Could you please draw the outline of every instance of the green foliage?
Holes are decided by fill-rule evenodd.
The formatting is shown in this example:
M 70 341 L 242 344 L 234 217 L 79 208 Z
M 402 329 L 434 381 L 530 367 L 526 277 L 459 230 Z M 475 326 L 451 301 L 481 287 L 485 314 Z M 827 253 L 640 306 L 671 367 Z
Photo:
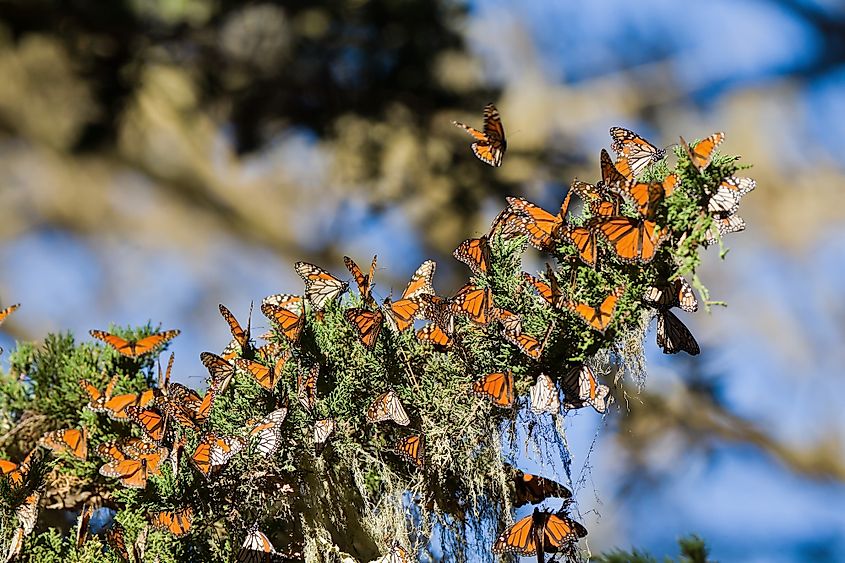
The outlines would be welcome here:
M 97 447 L 115 439 L 141 436 L 140 426 L 85 408 L 91 399 L 78 382 L 84 378 L 101 392 L 116 377 L 115 393 L 138 393 L 151 388 L 164 395 L 154 376 L 155 356 L 127 357 L 104 345 L 76 342 L 70 334 L 50 335 L 39 345 L 23 343 L 10 355 L 11 372 L 0 377 L 0 424 L 16 438 L 2 445 L 8 458 L 21 460 L 45 431 L 68 427 L 88 429 L 89 444 L 87 461 L 59 451 L 48 465 L 35 461 L 24 487 L 14 488 L 0 478 L 3 523 L 14 523 L 21 494 L 43 485 L 50 500 L 97 498 L 124 528 L 128 546 L 149 525 L 151 512 L 193 507 L 193 525 L 185 538 L 150 529 L 146 552 L 162 561 L 231 559 L 254 522 L 281 549 L 288 544 L 312 561 L 339 561 L 348 553 L 356 560 L 372 560 L 395 539 L 412 548 L 424 547 L 435 525 L 442 527 L 445 550 L 459 560 L 464 559 L 468 530 L 473 529 L 481 542 L 489 542 L 510 513 L 512 486 L 502 462 L 502 434 L 515 435 L 516 409 L 501 409 L 470 394 L 471 382 L 488 373 L 512 371 L 517 395 L 525 396 L 538 374 L 544 373 L 565 388 L 569 369 L 584 362 L 593 366 L 599 377 L 607 377 L 611 363 L 639 380 L 643 379 L 642 338 L 654 312 L 641 298 L 649 287 L 694 271 L 712 221 L 705 211 L 708 195 L 738 167 L 733 157 L 719 157 L 701 174 L 680 150 L 674 171 L 660 161 L 646 175 L 659 182 L 671 172 L 680 178 L 679 186 L 657 208 L 654 222 L 667 228 L 667 237 L 653 260 L 645 264 L 623 261 L 600 236 L 598 265 L 586 265 L 566 236 L 555 241 L 550 268 L 538 277 L 555 281 L 561 293 L 551 307 L 523 277 L 521 262 L 528 237 L 491 236 L 491 267 L 469 282 L 491 290 L 497 307 L 520 315 L 523 332 L 539 341 L 543 354 L 536 361 L 503 336 L 499 322 L 479 324 L 462 315 L 455 316 L 454 346 L 442 351 L 406 332 L 382 330 L 373 349 L 367 351 L 343 314 L 349 307 L 366 307 L 358 295 L 329 303 L 324 312 L 306 308 L 306 322 L 298 344 L 292 346 L 277 329 L 258 352 L 240 351 L 273 371 L 280 380 L 270 393 L 248 372 L 238 369 L 225 391 L 209 380 L 214 399 L 208 422 L 201 430 L 172 421 L 164 442 L 172 453 L 143 489 L 127 489 L 98 472 L 109 459 Z M 28 540 L 25 557 L 40 561 L 97 559 L 103 543 L 93 539 L 78 551 L 68 535 L 51 529 Z M 248 443 L 244 449 L 207 478 L 198 472 L 190 459 L 207 432 Z M 263 459 L 248 434 L 255 421 L 284 404 L 290 411 L 279 431 L 282 445 L 270 460 Z M 409 429 L 391 423 L 369 424 L 366 414 L 376 395 L 393 389 L 412 419 Z M 601 334 L 571 309 L 576 302 L 597 307 L 614 292 L 618 297 L 611 325 Z M 394 449 L 395 442 L 413 432 L 424 436 L 424 470 L 407 463 Z M 312 411 L 298 402 L 297 376 L 319 365 L 317 401 Z M 315 419 L 331 417 L 337 425 L 324 452 L 317 453 L 312 437 Z M 706 561 L 706 549 L 692 538 L 683 542 L 684 561 Z M 139 329 L 109 329 L 133 341 L 156 332 L 149 324 Z M 646 554 L 618 552 L 599 561 L 652 561 Z M 529 430 L 529 440 L 564 442 L 559 434 L 541 437 Z M 572 224 L 590 225 L 589 207 L 584 216 L 572 218 Z M 621 212 L 636 218 L 637 210 L 627 203 Z
M 671 563 L 676 560 L 679 563 L 709 563 L 712 561 L 707 559 L 708 551 L 704 541 L 698 537 L 694 535 L 679 540 L 680 550 L 680 559 L 674 560 L 668 556 L 663 559 L 663 563 Z M 648 554 L 635 549 L 630 552 L 619 550 L 593 557 L 589 560 L 598 563 L 657 563 L 658 559 Z

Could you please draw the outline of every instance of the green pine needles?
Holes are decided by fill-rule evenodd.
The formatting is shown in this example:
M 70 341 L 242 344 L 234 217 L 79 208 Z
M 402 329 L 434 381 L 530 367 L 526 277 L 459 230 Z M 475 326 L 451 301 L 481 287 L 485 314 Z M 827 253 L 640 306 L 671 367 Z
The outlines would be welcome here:
M 289 331 L 276 326 L 263 347 L 242 346 L 210 372 L 206 397 L 158 378 L 158 358 L 166 344 L 149 353 L 121 354 L 113 346 L 77 341 L 69 334 L 49 335 L 41 344 L 21 343 L 10 355 L 10 371 L 0 376 L 0 448 L 4 455 L 0 485 L 0 546 L 17 561 L 59 562 L 302 560 L 312 562 L 371 561 L 389 552 L 412 561 L 433 550 L 445 561 L 494 561 L 502 553 L 530 553 L 533 543 L 524 546 L 505 529 L 519 500 L 513 470 L 504 463 L 504 443 L 526 434 L 538 452 L 549 442 L 563 449 L 566 410 L 591 407 L 604 412 L 613 378 L 627 375 L 644 382 L 643 340 L 650 321 L 659 316 L 659 342 L 664 351 L 697 353 L 698 345 L 669 308 L 694 310 L 695 296 L 680 276 L 695 274 L 701 247 L 720 241 L 720 234 L 737 229 L 736 205 L 716 201 L 741 197 L 754 182 L 732 178 L 739 166 L 735 157 L 699 153 L 682 145 L 675 152 L 676 166 L 657 158 L 637 179 L 605 168 L 601 184 L 572 186 L 584 206 L 579 214 L 568 208 L 555 216 L 521 200 L 513 200 L 491 232 L 471 243 L 478 253 L 461 256 L 471 267 L 470 287 L 449 300 L 425 291 L 405 304 L 440 332 L 439 344 L 422 338 L 424 330 L 391 331 L 378 314 L 387 309 L 355 294 L 328 299 L 323 311 L 301 299 L 291 312 L 304 318 Z M 533 276 L 521 272 L 521 257 L 529 244 L 542 248 L 551 267 Z M 85 505 L 98 508 L 86 540 L 61 515 L 79 512 Z M 346 318 L 349 308 L 362 308 L 376 331 L 371 350 L 362 343 L 366 336 Z M 74 455 L 74 444 L 46 432 L 83 428 L 87 455 Z M 555 418 L 542 432 L 518 427 L 520 408 L 529 416 Z M 137 329 L 112 328 L 110 332 L 132 343 L 156 333 L 150 325 Z M 541 373 L 551 378 L 553 393 L 527 399 Z M 560 546 L 571 560 L 584 558 L 573 531 Z M 272 423 L 262 435 L 259 420 L 280 407 L 288 409 L 281 424 Z M 136 407 L 121 417 L 114 398 L 126 395 Z M 318 374 L 313 402 L 303 387 L 312 369 Z M 174 381 L 195 361 L 177 358 L 173 370 Z M 156 416 L 162 420 L 157 441 L 150 439 Z M 400 426 L 396 408 L 407 413 L 409 424 Z M 266 538 L 277 554 L 264 556 Z M 373 404 L 391 390 L 395 399 Z M 141 471 L 146 481 L 128 488 Z M 544 534 L 533 528 L 527 543 Z M 707 291 L 693 278 L 706 303 Z

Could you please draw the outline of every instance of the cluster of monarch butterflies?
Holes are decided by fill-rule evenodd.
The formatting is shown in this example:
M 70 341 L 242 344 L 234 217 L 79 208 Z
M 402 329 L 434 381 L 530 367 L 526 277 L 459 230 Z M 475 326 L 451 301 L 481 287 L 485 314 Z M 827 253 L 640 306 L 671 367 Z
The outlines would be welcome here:
M 575 180 L 556 215 L 522 198 L 508 197 L 508 206 L 495 220 L 487 234 L 461 242 L 453 255 L 470 269 L 471 279 L 450 297 L 436 294 L 433 284 L 436 263 L 427 259 L 412 275 L 400 297 L 377 300 L 373 294 L 377 257 L 363 270 L 348 256 L 343 261 L 358 289 L 359 301 L 342 312 L 353 339 L 350 344 L 370 353 L 399 334 L 413 329 L 415 338 L 438 354 L 461 346 L 461 325 L 494 331 L 519 351 L 537 376 L 529 391 L 529 409 L 538 416 L 589 406 L 604 414 L 610 399 L 610 387 L 599 382 L 591 366 L 580 362 L 550 375 L 541 365 L 553 325 L 542 335 L 523 330 L 523 316 L 498 304 L 491 282 L 494 266 L 490 241 L 522 237 L 539 250 L 567 257 L 590 268 L 647 267 L 673 235 L 665 224 L 665 200 L 685 186 L 674 173 L 658 181 L 644 181 L 641 176 L 666 153 L 628 129 L 611 128 L 613 159 L 607 151 L 600 152 L 601 180 L 594 184 Z M 268 342 L 256 347 L 251 336 L 251 314 L 245 329 L 226 306 L 218 307 L 232 334 L 232 342 L 219 354 L 204 351 L 199 357 L 209 373 L 209 386 L 204 395 L 170 380 L 173 355 L 156 386 L 139 392 L 115 394 L 121 376 L 115 374 L 102 389 L 83 379 L 79 383 L 88 398 L 87 409 L 134 428 L 137 435 L 97 445 L 95 452 L 104 461 L 98 472 L 128 488 L 142 489 L 168 465 L 176 475 L 188 432 L 198 438 L 196 447 L 186 453 L 192 466 L 206 479 L 214 480 L 231 459 L 248 449 L 269 460 L 284 442 L 282 429 L 290 406 L 286 400 L 261 419 L 246 421 L 243 432 L 223 436 L 209 426 L 213 405 L 238 373 L 273 395 L 288 365 L 296 366 L 296 402 L 309 419 L 315 455 L 320 455 L 339 425 L 330 417 L 320 417 L 316 408 L 321 365 L 301 352 L 301 341 L 309 322 L 321 322 L 327 310 L 349 290 L 350 283 L 313 264 L 299 261 L 294 265 L 305 286 L 303 295 L 277 294 L 263 298 L 260 309 L 274 329 L 260 337 Z M 521 273 L 520 290 L 535 296 L 541 306 L 573 317 L 599 335 L 611 340 L 618 304 L 627 291 L 624 286 L 607 288 L 597 301 L 576 299 L 577 289 L 561 280 L 548 263 L 544 277 Z M 535 511 L 508 528 L 493 544 L 493 551 L 527 555 L 569 551 L 588 532 L 564 512 Z M 667 353 L 699 354 L 699 344 L 671 309 L 695 312 L 699 305 L 688 282 L 679 276 L 658 282 L 637 299 L 656 311 L 658 345 Z M 425 435 L 416 428 L 419 418 L 404 406 L 405 388 L 385 387 L 372 397 L 363 417 L 369 425 L 388 423 L 410 430 L 395 442 L 394 452 L 418 469 L 426 469 Z M 756 187 L 752 179 L 728 176 L 701 201 L 702 212 L 712 217 L 713 226 L 706 242 L 711 244 L 723 234 L 744 229 L 744 222 L 736 214 L 741 197 Z M 32 453 L 19 463 L 0 460 L 0 469 L 13 485 L 31 487 L 17 511 L 20 524 L 6 560 L 12 560 L 35 524 L 42 489 L 26 484 Z M 507 145 L 499 113 L 491 103 L 485 108 L 483 131 L 456 122 L 475 139 L 471 147 L 479 160 L 500 167 Z M 499 408 L 512 409 L 516 404 L 514 373 L 507 368 L 479 376 L 466 390 Z M 174 329 L 133 340 L 95 329 L 90 334 L 129 359 L 154 352 L 180 333 Z M 514 507 L 552 497 L 568 499 L 572 492 L 556 482 L 516 471 Z M 85 428 L 65 428 L 45 433 L 38 445 L 60 456 L 88 458 L 88 436 Z M 149 514 L 150 526 L 181 536 L 191 532 L 196 509 L 188 502 L 180 507 Z M 236 560 L 243 562 L 268 561 L 277 551 L 256 525 L 249 530 Z M 680 139 L 690 166 L 704 174 L 723 136 L 720 132 L 692 146 Z M 125 561 L 142 559 L 146 532 L 128 550 L 119 525 L 109 533 L 109 542 Z M 379 563 L 409 562 L 410 554 L 396 542 Z M 573 194 L 583 202 L 584 216 L 578 221 L 569 217 Z M 77 542 L 85 542 L 88 516 L 82 511 Z M 1 322 L 17 305 L 0 311 Z

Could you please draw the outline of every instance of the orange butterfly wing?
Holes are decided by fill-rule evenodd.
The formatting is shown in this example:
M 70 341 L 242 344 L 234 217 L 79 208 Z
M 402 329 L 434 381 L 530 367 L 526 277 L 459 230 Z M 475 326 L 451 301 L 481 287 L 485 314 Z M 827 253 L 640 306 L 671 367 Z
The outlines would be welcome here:
M 655 256 L 660 244 L 668 232 L 665 228 L 657 232 L 655 223 L 647 220 L 641 221 L 626 217 L 615 217 L 599 224 L 599 229 L 613 248 L 618 257 L 626 261 L 637 261 L 645 263 L 650 262 Z
M 351 323 L 358 333 L 359 338 L 363 345 L 370 351 L 374 348 L 384 320 L 384 314 L 380 311 L 369 311 L 365 309 L 347 309 L 345 313 L 346 320 Z
M 478 324 L 485 324 L 489 323 L 492 317 L 491 312 L 493 305 L 493 295 L 490 287 L 484 288 L 470 284 L 467 284 L 451 299 L 451 308 L 453 312 L 463 314 L 467 316 L 474 322 Z
M 20 304 L 15 304 L 0 310 L 0 324 L 2 324 L 9 315 L 20 307 Z
M 713 154 L 715 150 L 721 143 L 724 139 L 724 134 L 721 132 L 717 132 L 697 143 L 694 147 L 690 147 L 681 136 L 681 143 L 688 155 L 692 164 L 701 172 L 709 165 L 712 160 Z
M 403 299 L 393 302 L 388 299 L 385 300 L 385 318 L 390 319 L 391 324 L 397 331 L 401 332 L 413 325 L 415 319 L 420 312 L 421 306 L 419 299 L 415 298 Z
M 488 272 L 490 265 L 490 252 L 489 243 L 486 235 L 479 238 L 475 238 L 467 239 L 458 246 L 453 253 L 455 258 L 467 265 L 475 275 L 482 275 Z
M 502 332 L 506 339 L 515 345 L 524 353 L 533 359 L 538 360 L 542 353 L 542 343 L 534 337 L 525 333 L 515 334 L 511 331 L 506 330 Z
M 512 209 L 522 214 L 527 218 L 523 226 L 529 235 L 529 243 L 536 248 L 543 250 L 548 249 L 557 237 L 565 221 L 565 209 L 561 215 L 553 215 L 536 205 L 522 198 L 508 197 L 507 199 Z M 564 206 L 568 207 L 569 193 Z
M 491 401 L 494 405 L 505 408 L 509 408 L 513 406 L 514 402 L 514 385 L 513 374 L 509 371 L 488 374 L 472 384 L 472 389 L 475 394 Z
M 226 306 L 219 304 L 219 311 L 220 313 L 229 325 L 232 336 L 241 348 L 243 351 L 249 347 L 250 333 L 250 329 L 249 322 L 246 330 L 241 326 L 234 315 Z
M 396 445 L 397 452 L 404 458 L 418 467 L 424 467 L 424 445 L 422 435 L 411 435 L 400 439 Z
M 252 375 L 261 387 L 268 391 L 272 391 L 276 385 L 278 381 L 273 370 L 262 364 L 255 361 L 242 358 L 234 359 L 235 364 L 237 368 L 247 372 Z
M 496 541 L 492 549 L 493 553 L 514 552 L 524 555 L 530 555 L 536 552 L 535 535 L 532 514 L 518 521 L 505 531 Z
M 598 308 L 595 308 L 583 303 L 578 303 L 568 302 L 567 306 L 582 317 L 587 323 L 590 326 L 603 334 L 612 320 L 618 298 L 615 292 L 607 297 Z
M 440 328 L 437 323 L 434 322 L 420 329 L 416 332 L 416 336 L 420 341 L 427 342 L 431 342 L 436 345 L 442 347 L 447 348 L 451 346 L 454 340 Z
M 175 329 L 158 333 L 141 339 L 136 341 L 130 341 L 104 331 L 98 330 L 91 330 L 90 335 L 110 345 L 123 355 L 134 358 L 147 353 L 157 346 L 166 342 L 174 338 L 180 334 L 181 330 Z
M 300 336 L 305 322 L 304 308 L 301 314 L 297 314 L 293 311 L 287 308 L 269 303 L 262 303 L 261 310 L 264 315 L 278 324 L 283 334 L 289 342 L 294 343 L 298 342 Z
M 165 416 L 155 410 L 139 407 L 134 405 L 126 407 L 125 411 L 129 419 L 138 424 L 151 440 L 159 442 L 163 439 L 165 434 L 167 421 Z
M 87 432 L 84 430 L 69 428 L 46 433 L 41 439 L 42 444 L 54 451 L 67 451 L 76 457 L 82 460 L 87 460 Z
M 166 530 L 178 537 L 188 533 L 191 527 L 193 518 L 193 509 L 190 505 L 181 510 L 175 511 L 163 511 L 151 513 L 151 522 L 154 528 Z

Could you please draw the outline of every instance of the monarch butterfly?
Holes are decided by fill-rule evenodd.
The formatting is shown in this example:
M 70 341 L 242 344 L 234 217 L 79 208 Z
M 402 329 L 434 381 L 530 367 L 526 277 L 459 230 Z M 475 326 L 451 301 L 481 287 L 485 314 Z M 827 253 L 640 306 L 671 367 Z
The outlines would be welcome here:
M 548 375 L 541 373 L 537 378 L 536 383 L 530 389 L 530 408 L 533 413 L 540 414 L 546 412 L 553 415 L 560 413 L 560 405 L 558 388 Z
M 553 242 L 559 238 L 559 234 L 566 221 L 566 216 L 572 193 L 571 190 L 567 195 L 557 215 L 552 214 L 522 198 L 508 197 L 507 201 L 512 209 L 520 213 L 525 217 L 524 230 L 529 236 L 529 244 L 540 250 L 546 250 L 550 248 Z
M 522 275 L 524 281 L 535 288 L 541 297 L 551 306 L 556 308 L 562 306 L 562 295 L 556 279 L 552 273 L 548 283 L 524 271 Z
M 711 215 L 720 216 L 732 215 L 738 210 L 740 201 L 736 192 L 721 185 L 710 195 L 707 202 L 707 210 Z
M 297 379 L 297 393 L 299 403 L 309 412 L 313 409 L 316 401 L 317 383 L 319 372 L 319 364 L 314 364 L 307 375 L 300 370 Z
M 135 358 L 145 354 L 151 351 L 158 346 L 174 338 L 180 334 L 181 330 L 175 329 L 161 332 L 136 340 L 127 340 L 123 338 L 101 330 L 91 330 L 90 335 L 110 345 L 120 353 L 125 356 Z
M 564 405 L 567 410 L 583 408 L 588 405 L 593 407 L 597 412 L 602 414 L 606 411 L 610 389 L 605 385 L 598 383 L 593 372 L 588 365 L 580 365 L 569 370 L 564 383 L 566 401 Z
M 630 130 L 619 127 L 610 127 L 610 134 L 613 140 L 611 147 L 618 157 L 622 157 L 629 168 L 631 177 L 639 176 L 644 169 L 651 164 L 665 157 L 665 150 L 658 148 Z
M 614 217 L 603 222 L 599 226 L 600 231 L 611 245 L 617 256 L 624 261 L 638 261 L 646 264 L 653 259 L 660 245 L 668 233 L 668 229 L 664 228 L 658 232 L 654 222 L 647 220 L 642 221 L 626 217 Z
M 85 504 L 81 510 L 78 518 L 76 536 L 76 545 L 77 549 L 81 549 L 84 545 L 88 538 L 89 526 L 92 510 L 92 506 Z
M 112 396 L 113 389 L 120 375 L 115 375 L 108 384 L 103 394 L 87 380 L 79 380 L 80 385 L 90 398 L 87 408 L 95 412 L 104 412 L 111 418 L 117 420 L 124 420 L 128 418 L 126 409 L 131 406 L 144 407 L 152 402 L 158 395 L 158 390 L 149 389 L 139 393 L 131 393 Z
M 479 380 L 472 383 L 472 389 L 473 393 L 488 400 L 496 406 L 504 408 L 511 408 L 514 403 L 514 381 L 512 373 L 510 370 L 503 372 L 490 373 L 484 376 Z
M 473 322 L 479 324 L 488 324 L 492 318 L 493 304 L 493 297 L 492 290 L 488 287 L 481 287 L 471 284 L 467 284 L 461 288 L 455 296 L 450 301 L 451 303 L 450 308 L 454 313 L 466 315 Z
M 287 415 L 288 410 L 287 407 L 281 407 L 271 412 L 259 421 L 251 428 L 250 433 L 251 438 L 257 440 L 256 448 L 259 453 L 266 458 L 271 457 L 278 449 L 280 445 L 282 437 L 281 432 L 281 427 Z
M 393 390 L 389 390 L 379 395 L 373 402 L 367 410 L 366 416 L 368 423 L 377 423 L 390 420 L 401 426 L 406 426 L 411 422 L 399 398 Z
M 389 552 L 383 556 L 371 562 L 372 563 L 411 563 L 409 552 L 400 545 L 398 541 L 394 541 Z
M 580 259 L 586 264 L 590 266 L 595 266 L 597 258 L 597 241 L 595 231 L 592 224 L 586 227 L 573 227 L 567 230 L 566 234 L 569 239 L 575 246 L 578 251 Z
M 589 326 L 603 334 L 611 323 L 618 299 L 621 294 L 621 288 L 616 288 L 618 289 L 606 297 L 598 308 L 596 308 L 584 303 L 567 302 L 567 307 L 579 315 Z
M 700 352 L 700 347 L 690 331 L 682 321 L 669 310 L 662 310 L 658 312 L 657 331 L 657 343 L 661 348 L 665 354 L 674 354 L 680 351 L 684 351 L 691 355 L 698 355 Z
M 680 143 L 688 155 L 691 163 L 701 172 L 711 163 L 714 152 L 724 139 L 724 134 L 720 131 L 702 140 L 693 147 L 690 147 L 686 142 L 683 137 L 680 137 Z
M 536 555 L 539 545 L 541 552 L 551 552 L 568 551 L 578 539 L 587 535 L 587 530 L 580 524 L 572 520 L 563 513 L 556 513 L 542 512 L 536 506 L 532 514 L 518 521 L 499 536 L 491 550 L 495 553 L 511 552 L 525 556 Z
M 507 146 L 504 129 L 497 109 L 491 102 L 484 107 L 483 118 L 483 132 L 454 120 L 453 124 L 466 130 L 476 141 L 472 143 L 471 147 L 477 158 L 490 165 L 496 167 L 500 166 Z
M 269 563 L 271 560 L 271 555 L 277 553 L 267 536 L 257 529 L 257 522 L 249 530 L 242 546 L 237 555 L 237 563 Z
M 375 272 L 377 260 L 377 256 L 373 257 L 368 275 L 365 275 L 354 261 L 347 256 L 344 256 L 344 264 L 353 276 L 358 286 L 362 301 L 366 305 L 373 305 L 374 301 L 372 297 L 373 277 Z
M 272 369 L 256 361 L 243 358 L 238 358 L 234 360 L 236 368 L 253 376 L 256 382 L 264 389 L 272 392 L 279 380 L 279 374 L 276 369 Z
M 426 319 L 433 321 L 444 332 L 449 335 L 454 334 L 454 318 L 452 302 L 436 295 L 421 295 L 419 298 L 421 302 L 421 316 Z
M 219 303 L 219 312 L 227 322 L 229 324 L 230 330 L 235 342 L 240 349 L 240 355 L 251 357 L 253 351 L 252 348 L 250 331 L 251 325 L 252 303 L 251 304 L 248 319 L 248 323 L 246 329 L 243 328 L 228 308 Z
M 82 430 L 70 428 L 46 432 L 39 440 L 39 444 L 46 447 L 55 452 L 68 452 L 75 457 L 82 460 L 87 460 L 87 432 L 84 427 Z
M 20 307 L 20 303 L 14 304 L 5 308 L 0 311 L 0 324 L 2 324 L 9 315 Z
M 127 406 L 126 412 L 129 419 L 139 425 L 144 433 L 152 440 L 156 442 L 161 442 L 164 438 L 167 428 L 167 421 L 168 417 L 163 413 L 154 408 L 143 408 L 136 406 Z
M 384 314 L 383 317 L 392 331 L 397 332 L 401 332 L 411 327 L 421 311 L 421 301 L 418 297 L 400 299 L 394 302 L 388 297 L 384 302 L 382 308 Z
M 201 438 L 200 442 L 191 457 L 191 460 L 196 468 L 206 477 L 216 470 L 224 465 L 245 446 L 245 441 L 241 438 L 237 436 L 220 437 L 215 432 L 206 432 Z
M 624 192 L 633 183 L 632 179 L 628 178 L 617 169 L 608 152 L 603 148 L 600 154 L 600 162 L 602 178 L 600 189 L 600 193 L 609 190 L 620 191 Z
M 724 179 L 720 184 L 720 188 L 722 188 L 733 191 L 736 195 L 738 199 L 742 197 L 756 188 L 756 181 L 750 178 L 731 176 Z
M 42 494 L 40 490 L 36 490 L 29 493 L 25 498 L 22 503 L 15 508 L 15 514 L 22 529 L 25 536 L 30 535 L 34 529 L 37 522 L 40 502 Z
M 535 360 L 540 358 L 542 351 L 542 343 L 534 337 L 525 333 L 516 334 L 508 330 L 503 330 L 502 334 L 506 340 L 517 346 L 523 353 Z
M 667 309 L 674 307 L 678 307 L 687 312 L 696 312 L 698 308 L 698 302 L 695 296 L 692 288 L 685 278 L 681 277 L 661 285 L 648 287 L 643 297 L 644 301 L 659 308 Z
M 357 332 L 361 342 L 368 350 L 372 350 L 375 346 L 381 329 L 384 318 L 384 314 L 379 310 L 375 311 L 370 311 L 365 309 L 353 308 L 345 311 L 344 315 L 349 323 L 353 325 Z
M 166 530 L 177 537 L 187 534 L 190 530 L 192 524 L 194 511 L 192 506 L 189 505 L 179 510 L 173 510 L 153 512 L 150 516 L 152 526 L 157 529 L 162 530 Z
M 329 302 L 341 296 L 348 288 L 348 283 L 340 280 L 318 266 L 305 262 L 296 262 L 295 269 L 305 283 L 306 289 L 306 297 L 312 304 L 317 311 L 322 311 Z
M 410 299 L 424 295 L 434 295 L 433 278 L 436 268 L 436 263 L 431 260 L 425 260 L 412 276 L 402 295 L 402 299 Z
M 113 521 L 111 528 L 106 531 L 106 539 L 108 544 L 118 555 L 124 563 L 128 563 L 130 561 L 129 554 L 125 541 L 125 531 L 118 521 Z
M 527 504 L 537 504 L 549 498 L 560 498 L 567 499 L 572 497 L 572 492 L 566 487 L 550 479 L 526 473 L 518 469 L 506 465 L 512 474 L 514 486 L 514 495 L 513 506 L 517 508 Z
M 712 225 L 706 234 L 705 245 L 715 244 L 723 235 L 745 230 L 746 224 L 744 220 L 737 215 L 731 215 L 723 218 L 715 218 L 713 227 Z
M 149 475 L 158 475 L 160 465 L 168 455 L 168 449 L 136 438 L 118 442 L 111 442 L 100 445 L 97 450 L 99 455 L 112 460 L 100 467 L 99 472 L 102 476 L 118 478 L 125 487 L 142 489 L 146 487 L 147 480 Z
M 269 319 L 278 324 L 282 333 L 289 342 L 294 344 L 298 342 L 305 323 L 305 313 L 301 297 L 297 296 L 285 296 L 287 299 L 281 302 L 285 304 L 277 304 L 266 300 L 262 303 L 261 308 L 262 313 Z
M 673 192 L 678 181 L 677 175 L 672 174 L 668 174 L 662 182 L 637 182 L 627 187 L 624 193 L 633 201 L 637 208 L 638 213 L 644 218 L 649 219 L 653 219 L 656 213 L 658 205 Z
M 317 420 L 314 424 L 313 431 L 313 437 L 316 453 L 319 454 L 325 446 L 329 438 L 333 433 L 335 429 L 335 421 L 330 418 Z
M 520 335 L 522 332 L 522 316 L 505 309 L 498 308 L 494 308 L 491 312 L 492 317 L 496 319 L 501 325 L 504 331 L 516 336 Z
M 177 383 L 173 383 L 169 386 L 166 397 L 159 398 L 162 407 L 167 410 L 169 415 L 173 416 L 185 427 L 192 428 L 198 425 L 202 425 L 207 421 L 216 393 L 213 387 L 208 388 L 205 396 L 201 397 L 193 390 Z
M 31 460 L 34 450 L 25 457 L 23 461 L 19 463 L 15 463 L 8 460 L 0 460 L 0 474 L 5 475 L 15 487 L 22 485 L 31 468 Z
M 581 198 L 587 205 L 591 215 L 598 217 L 606 217 L 618 215 L 623 201 L 622 196 L 618 193 L 609 190 L 603 180 L 595 185 L 580 181 L 576 179 L 570 184 L 570 192 L 573 192 Z M 623 191 L 627 184 L 620 185 L 618 180 L 613 184 L 616 191 Z
M 453 340 L 451 336 L 450 336 L 438 326 L 438 324 L 433 322 L 420 329 L 416 333 L 417 339 L 423 342 L 431 342 L 437 346 L 444 348 L 448 348 L 452 346 Z
M 526 234 L 526 216 L 513 210 L 512 208 L 507 207 L 500 212 L 494 219 L 488 232 L 488 239 L 497 236 L 503 240 L 509 240 Z
M 408 461 L 418 467 L 424 467 L 424 441 L 422 435 L 415 434 L 401 438 L 397 442 L 395 448 L 400 455 Z
M 490 250 L 488 237 L 484 235 L 480 238 L 471 238 L 464 241 L 452 252 L 455 258 L 467 265 L 474 274 L 479 276 L 488 273 L 490 266 Z
M 208 390 L 214 390 L 215 393 L 223 393 L 234 375 L 236 370 L 235 364 L 222 357 L 210 352 L 202 352 L 200 355 L 200 360 L 209 372 L 211 383 Z

